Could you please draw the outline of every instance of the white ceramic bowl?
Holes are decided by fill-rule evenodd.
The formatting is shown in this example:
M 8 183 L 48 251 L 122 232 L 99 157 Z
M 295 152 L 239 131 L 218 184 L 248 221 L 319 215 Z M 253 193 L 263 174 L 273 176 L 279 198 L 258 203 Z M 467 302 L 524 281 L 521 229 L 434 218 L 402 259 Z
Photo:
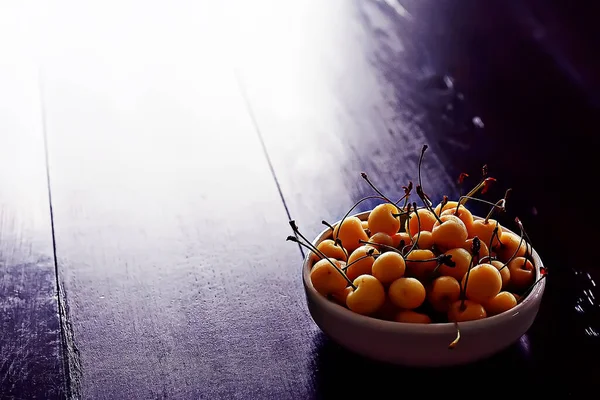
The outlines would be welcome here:
M 459 323 L 461 338 L 457 346 L 451 350 L 447 348 L 456 336 L 456 328 L 453 323 L 423 324 L 410 324 L 383 320 L 357 314 L 327 299 L 316 291 L 310 280 L 310 264 L 308 254 L 303 264 L 303 279 L 309 312 L 315 322 L 325 334 L 345 348 L 368 358 L 380 361 L 408 366 L 432 367 L 458 365 L 476 361 L 488 357 L 506 348 L 516 341 L 530 328 L 538 312 L 545 286 L 545 279 L 538 283 L 528 296 L 519 304 L 507 312 L 480 320 Z M 542 262 L 535 250 L 532 250 L 536 268 L 536 281 L 541 275 Z M 329 236 L 330 229 L 326 229 L 312 242 L 315 246 Z M 362 220 L 367 220 L 369 211 L 354 215 Z

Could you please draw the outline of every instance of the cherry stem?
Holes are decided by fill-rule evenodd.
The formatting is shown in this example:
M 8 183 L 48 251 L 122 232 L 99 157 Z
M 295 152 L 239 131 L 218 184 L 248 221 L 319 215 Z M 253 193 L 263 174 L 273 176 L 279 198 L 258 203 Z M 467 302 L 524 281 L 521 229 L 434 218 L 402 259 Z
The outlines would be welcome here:
M 367 241 L 363 240 L 359 240 L 359 243 L 373 245 L 371 246 L 376 246 L 380 247 L 385 248 L 391 251 L 394 251 L 401 254 L 400 250 L 392 246 L 390 246 L 383 244 Z
M 485 179 L 482 179 L 482 181 L 464 196 L 460 196 L 459 200 L 459 204 L 460 204 L 464 205 L 469 198 L 470 200 L 472 196 L 476 194 L 479 190 L 483 188 L 485 183 Z
M 449 201 L 448 196 L 443 196 L 443 199 L 441 203 L 440 201 L 440 211 L 439 215 L 440 217 L 442 213 L 444 208 L 448 202 Z
M 417 207 L 416 203 L 417 202 L 413 203 L 414 212 L 416 215 L 417 220 L 418 224 L 418 230 L 417 237 L 412 246 L 408 252 L 405 256 L 408 256 L 417 246 L 418 242 L 420 238 L 421 229 L 421 225 L 420 218 Z M 408 233 L 410 236 L 410 230 Z M 418 188 L 420 187 L 419 185 Z
M 465 199 L 477 201 L 493 206 L 498 207 L 496 204 L 489 201 L 474 197 L 472 197 L 469 195 L 464 195 L 466 196 L 461 196 L 459 199 L 457 207 L 457 211 L 461 205 L 465 206 L 463 205 L 467 202 L 462 202 L 462 199 Z
M 457 321 L 454 321 L 454 323 L 457 333 L 456 338 L 449 344 L 448 349 L 451 350 L 455 348 L 460 340 L 461 335 L 460 333 L 460 329 Z
M 479 263 L 481 263 L 485 261 L 486 260 L 494 261 L 494 258 L 492 256 L 488 255 L 483 257 L 482 256 L 479 260 Z
M 425 205 L 425 206 L 434 216 L 440 225 L 443 223 L 439 217 L 437 215 L 432 208 L 427 196 L 423 191 L 421 186 L 419 184 L 416 189 L 418 195 L 421 199 Z M 415 212 L 417 210 L 416 203 L 414 203 Z
M 428 148 L 428 146 L 423 144 L 419 160 L 418 167 L 418 178 L 419 186 L 422 187 L 421 172 L 421 168 L 425 153 Z
M 344 254 L 346 258 L 346 260 L 349 258 L 349 254 L 345 248 L 344 247 L 341 240 L 339 238 L 335 240 L 335 245 L 340 247 Z
M 287 241 L 291 241 L 296 243 L 301 246 L 309 250 L 310 252 L 311 253 L 317 255 L 320 259 L 324 259 L 324 255 L 323 257 L 322 253 L 315 253 L 315 252 L 312 247 L 305 244 L 306 243 L 300 242 L 296 237 L 289 235 L 286 239 Z
M 412 191 L 413 185 L 412 181 L 409 181 L 409 182 L 408 186 L 405 187 L 403 186 L 405 193 L 401 198 L 396 201 L 395 205 L 397 205 L 400 201 L 405 200 L 405 202 L 403 207 L 405 210 L 407 203 L 408 203 L 411 191 Z
M 389 203 L 393 205 L 396 205 L 396 203 L 395 203 L 387 197 L 373 184 L 368 176 L 365 172 L 361 172 L 361 177 L 368 183 L 370 187 L 382 197 Z
M 346 280 L 355 291 L 357 288 L 353 283 L 346 275 L 346 274 L 333 263 L 329 257 L 328 257 L 309 241 L 301 234 L 294 220 L 290 220 L 289 223 L 291 227 L 295 234 L 301 237 L 300 238 L 304 240 L 305 244 L 309 245 L 313 250 L 316 253 L 320 254 L 322 258 L 327 260 Z M 297 242 L 295 243 L 300 243 L 299 239 L 294 236 L 288 236 L 287 240 Z
M 342 243 L 340 239 L 338 238 L 337 237 L 334 241 L 334 243 L 335 245 L 340 247 L 343 253 L 345 254 L 346 258 L 347 260 L 349 256 L 349 255 L 346 249 L 344 248 Z M 332 235 L 333 237 L 334 228 L 331 224 L 324 220 L 322 220 L 322 224 L 326 226 L 332 230 Z
M 488 252 L 492 253 L 491 252 L 492 247 L 495 238 L 498 238 L 498 242 L 499 240 L 498 233 L 499 229 L 499 225 L 498 221 L 496 221 L 496 225 L 493 231 L 488 248 Z
M 324 220 L 321 220 L 322 224 L 326 226 L 332 230 L 332 234 L 334 230 L 334 228 L 331 224 Z
M 353 210 L 364 201 L 371 199 L 374 199 L 385 200 L 385 198 L 378 196 L 366 196 L 361 199 L 354 204 L 348 211 L 344 216 L 340 222 L 339 225 L 340 228 L 335 236 L 335 240 L 339 237 L 339 233 L 341 229 L 343 223 L 348 217 Z
M 344 267 L 342 269 L 345 273 L 349 267 L 364 259 L 372 257 L 374 258 L 377 256 L 371 251 L 370 251 L 365 255 L 360 257 L 348 264 Z
M 473 262 L 476 256 L 478 259 L 480 248 L 480 240 L 476 235 L 473 239 L 472 247 L 472 251 L 470 263 L 465 278 L 465 283 L 462 289 L 460 310 L 463 311 L 467 308 L 464 304 L 466 297 L 466 290 L 468 283 L 469 275 L 474 263 Z
M 506 262 L 499 270 L 500 271 L 506 267 L 513 259 L 515 259 L 520 249 L 524 239 L 524 231 L 522 223 L 521 223 L 519 217 L 515 218 L 516 223 L 518 224 L 521 231 L 520 240 L 518 245 L 515 250 L 511 256 Z
M 535 282 L 522 294 L 518 303 L 522 302 L 526 297 L 526 296 L 530 294 L 530 293 L 533 289 L 539 282 L 545 278 L 546 278 L 547 274 L 544 274 Z
M 452 260 L 452 255 L 449 255 L 443 254 L 439 256 L 433 259 L 433 260 L 437 260 L 438 262 L 431 274 L 432 278 L 436 274 L 441 265 L 446 265 L 452 268 L 456 267 L 456 263 Z M 421 262 L 421 260 L 420 260 L 416 260 L 414 261 Z
M 533 247 L 532 246 L 531 241 L 521 221 L 517 217 L 516 221 L 519 226 L 520 229 L 525 238 L 527 239 L 525 243 L 526 247 L 526 251 L 525 258 L 530 258 L 535 267 L 535 261 L 533 257 L 532 251 Z
M 404 254 L 405 250 L 408 248 L 413 246 L 412 244 L 408 244 L 402 247 L 402 250 L 401 250 L 404 255 L 405 258 L 408 254 L 409 253 Z
M 497 208 L 502 209 L 500 210 L 504 209 L 505 201 L 505 199 L 500 199 L 502 200 L 497 201 L 491 209 L 486 216 L 485 221 L 484 219 L 484 224 L 487 224 L 489 219 L 490 219 L 496 209 Z

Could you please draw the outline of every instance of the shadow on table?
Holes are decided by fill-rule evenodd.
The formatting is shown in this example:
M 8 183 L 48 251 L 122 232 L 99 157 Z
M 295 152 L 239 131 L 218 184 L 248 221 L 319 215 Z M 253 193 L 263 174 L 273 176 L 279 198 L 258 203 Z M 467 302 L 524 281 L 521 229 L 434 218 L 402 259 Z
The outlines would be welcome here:
M 363 397 L 363 393 L 372 399 L 380 396 L 397 397 L 413 393 L 423 395 L 456 395 L 462 398 L 480 398 L 491 395 L 540 394 L 551 393 L 569 395 L 565 387 L 567 383 L 563 380 L 548 382 L 545 368 L 531 358 L 528 336 L 524 335 L 519 341 L 503 352 L 477 363 L 458 367 L 438 368 L 408 368 L 372 361 L 346 350 L 321 333 L 315 337 L 316 357 L 315 361 L 316 373 L 316 398 L 327 399 L 339 396 L 345 398 Z

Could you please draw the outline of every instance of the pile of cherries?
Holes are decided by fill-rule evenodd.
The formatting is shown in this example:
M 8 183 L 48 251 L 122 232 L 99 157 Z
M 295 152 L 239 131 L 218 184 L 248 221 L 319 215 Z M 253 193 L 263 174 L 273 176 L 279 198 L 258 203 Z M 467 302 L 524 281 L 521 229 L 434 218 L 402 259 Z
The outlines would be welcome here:
M 330 235 L 315 246 L 302 235 L 294 221 L 289 221 L 295 235 L 287 238 L 309 249 L 310 279 L 315 289 L 322 295 L 356 313 L 401 323 L 418 323 L 422 324 L 467 321 L 480 319 L 506 312 L 516 306 L 546 274 L 536 281 L 536 270 L 529 239 L 520 220 L 515 219 L 521 235 L 504 230 L 498 221 L 492 218 L 495 213 L 504 212 L 510 188 L 503 198 L 494 203 L 474 197 L 478 193 L 484 194 L 495 180 L 487 176 L 487 167 L 483 166 L 483 178 L 469 193 L 452 202 L 446 197 L 435 207 L 421 186 L 420 169 L 427 146 L 423 146 L 419 163 L 419 184 L 414 188 L 423 205 L 408 202 L 413 190 L 412 182 L 404 187 L 404 196 L 397 201 L 392 201 L 373 185 L 365 173 L 361 176 L 376 192 L 378 196 L 368 196 L 357 202 L 335 227 L 324 221 Z M 368 199 L 378 199 L 382 202 L 369 212 L 366 222 L 350 214 L 359 204 Z M 491 207 L 485 218 L 474 217 L 465 204 L 469 201 L 483 202 Z M 468 175 L 462 173 L 459 179 L 460 184 Z

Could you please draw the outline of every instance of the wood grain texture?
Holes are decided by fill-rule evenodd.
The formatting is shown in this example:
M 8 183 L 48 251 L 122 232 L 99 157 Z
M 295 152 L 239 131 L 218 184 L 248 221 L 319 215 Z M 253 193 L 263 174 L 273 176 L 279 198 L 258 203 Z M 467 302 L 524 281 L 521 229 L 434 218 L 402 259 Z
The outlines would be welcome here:
M 53 260 L 44 151 L 37 74 L 30 52 L 32 48 L 27 36 L 27 29 L 20 24 L 24 21 L 10 10 L 0 7 L 0 37 L 14 39 L 0 41 L 0 399 L 30 399 L 34 398 L 59 399 L 64 397 L 64 385 L 60 339 L 60 327 L 57 306 L 55 271 Z
M 445 167 L 449 163 L 430 136 L 438 134 L 438 126 L 443 123 L 436 108 L 445 107 L 453 93 L 429 63 L 424 47 L 412 37 L 409 26 L 411 17 L 398 15 L 390 20 L 378 11 L 379 4 L 356 3 L 343 1 L 285 3 L 270 1 L 258 1 L 237 10 L 238 45 L 235 53 L 244 87 L 261 131 L 291 212 L 307 235 L 314 236 L 322 229 L 321 218 L 339 219 L 356 200 L 375 193 L 359 176 L 363 171 L 370 175 L 377 186 L 390 197 L 397 198 L 403 194 L 402 186 L 412 180 L 417 185 L 417 165 L 422 144 L 431 146 L 423 166 L 423 184 L 430 195 L 437 199 L 444 194 L 457 195 L 453 177 Z M 371 208 L 375 202 L 365 202 L 356 210 L 361 211 Z M 396 30 L 405 31 L 404 35 L 397 34 Z
M 387 382 L 412 383 L 437 377 L 426 392 L 444 394 L 467 378 L 487 382 L 510 375 L 534 382 L 521 390 L 576 395 L 596 388 L 598 344 L 597 272 L 589 254 L 555 250 L 573 233 L 595 238 L 586 219 L 575 220 L 569 232 L 556 221 L 575 200 L 572 190 L 589 185 L 598 115 L 556 64 L 556 58 L 539 48 L 533 31 L 513 18 L 515 11 L 499 2 L 386 0 L 281 2 L 262 0 L 223 3 L 181 1 L 165 4 L 129 0 L 79 3 L 72 1 L 22 8 L 23 15 L 35 14 L 35 47 L 14 45 L 12 49 L 32 49 L 41 65 L 60 278 L 70 396 L 105 399 L 329 398 L 361 394 L 360 382 L 374 383 L 370 396 L 387 395 Z M 467 367 L 437 371 L 402 368 L 372 363 L 339 348 L 320 333 L 307 314 L 299 271 L 301 259 L 294 245 L 283 242 L 288 233 L 286 209 L 309 237 L 321 229 L 320 219 L 336 220 L 357 199 L 372 192 L 358 175 L 365 170 L 388 195 L 397 197 L 408 180 L 415 181 L 418 152 L 423 142 L 430 145 L 422 177 L 432 197 L 459 193 L 453 182 L 461 170 L 475 174 L 485 161 L 500 182 L 495 196 L 509 183 L 516 189 L 511 208 L 526 221 L 536 246 L 553 272 L 538 322 L 515 346 L 488 360 Z M 26 296 L 1 328 L 11 333 L 10 349 L 22 367 L 4 370 L 12 397 L 60 397 L 60 361 L 49 354 L 58 354 L 58 326 L 47 295 L 54 292 L 48 238 L 31 232 L 49 230 L 43 173 L 9 174 L 14 165 L 35 166 L 44 159 L 32 136 L 3 136 L 2 183 L 19 187 L 3 205 L 3 253 L 10 253 L 0 272 L 0 294 L 24 287 L 37 294 Z M 10 110 L 28 110 L 37 94 L 27 70 L 10 66 L 7 82 L 23 81 L 6 100 Z M 10 111 L 7 125 L 40 120 Z M 497 389 L 514 397 L 513 384 Z M 26 347 L 14 337 L 35 338 Z M 553 183 L 570 181 L 569 191 Z M 11 30 L 23 26 L 15 18 Z
M 77 396 L 97 399 L 308 398 L 312 389 L 312 347 L 308 346 L 316 332 L 305 309 L 296 248 L 283 242 L 287 233 L 286 214 L 236 82 L 228 48 L 231 39 L 222 25 L 224 8 L 191 2 L 170 7 L 132 1 L 107 5 L 70 5 L 68 14 L 57 8 L 49 18 L 58 24 L 47 34 L 43 76 L 58 259 L 81 369 Z
M 600 352 L 598 340 L 597 273 L 588 255 L 556 250 L 557 238 L 567 234 L 556 216 L 573 205 L 574 194 L 589 182 L 599 114 L 563 69 L 559 59 L 538 43 L 535 33 L 515 19 L 514 9 L 501 2 L 340 1 L 315 4 L 273 5 L 261 8 L 280 17 L 272 18 L 245 9 L 240 15 L 241 42 L 237 60 L 245 88 L 292 217 L 310 237 L 322 229 L 321 220 L 337 221 L 356 200 L 373 193 L 358 175 L 365 170 L 389 197 L 401 195 L 400 185 L 415 177 L 418 152 L 424 142 L 430 145 L 423 181 L 436 202 L 443 194 L 456 195 L 454 180 L 462 170 L 476 176 L 485 162 L 499 182 L 490 196 L 499 198 L 509 186 L 514 189 L 509 206 L 510 215 L 521 217 L 552 274 L 537 324 L 517 344 L 492 359 L 467 367 L 433 372 L 390 367 L 371 363 L 342 350 L 325 338 L 318 340 L 318 393 L 333 396 L 343 375 L 342 366 L 351 365 L 356 375 L 386 381 L 401 376 L 411 383 L 433 373 L 444 383 L 427 390 L 443 394 L 449 385 L 467 375 L 480 381 L 518 367 L 526 377 L 544 371 L 544 387 L 532 386 L 526 389 L 573 395 L 597 388 L 595 368 L 589 368 Z M 597 231 L 583 218 L 567 229 L 598 240 Z M 501 219 L 511 228 L 517 229 L 510 217 Z M 497 389 L 512 393 L 512 386 Z M 566 372 L 562 364 L 576 366 Z M 258 29 L 255 19 L 265 20 Z M 368 201 L 359 210 L 372 207 Z

